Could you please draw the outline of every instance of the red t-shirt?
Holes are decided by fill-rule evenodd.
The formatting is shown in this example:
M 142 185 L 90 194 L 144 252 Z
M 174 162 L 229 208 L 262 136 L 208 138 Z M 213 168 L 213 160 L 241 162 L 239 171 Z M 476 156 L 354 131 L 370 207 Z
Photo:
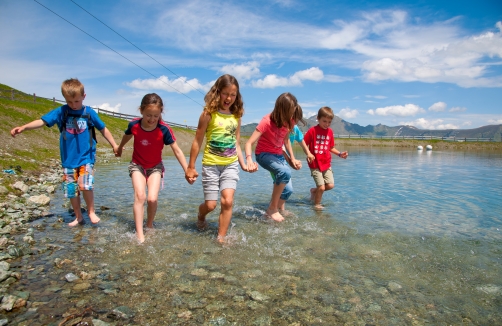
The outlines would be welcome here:
M 170 145 L 176 141 L 175 137 L 170 127 L 164 122 L 160 120 L 156 128 L 150 131 L 145 131 L 141 126 L 141 119 L 135 119 L 129 123 L 128 127 L 125 134 L 134 136 L 134 145 L 132 161 L 146 169 L 154 167 L 162 161 L 162 152 L 164 145 Z
M 307 132 L 304 137 L 304 139 L 308 147 L 310 152 L 315 156 L 315 160 L 308 164 L 311 169 L 319 169 L 322 173 L 331 167 L 331 153 L 330 151 L 335 145 L 333 133 L 332 128 L 324 129 L 318 125 L 310 128 Z
M 284 141 L 285 136 L 289 133 L 289 129 L 286 127 L 278 128 L 276 124 L 270 119 L 270 114 L 265 115 L 256 128 L 262 135 L 261 135 L 259 139 L 255 150 L 255 154 L 259 154 L 263 152 L 275 154 L 282 155 L 282 148 Z

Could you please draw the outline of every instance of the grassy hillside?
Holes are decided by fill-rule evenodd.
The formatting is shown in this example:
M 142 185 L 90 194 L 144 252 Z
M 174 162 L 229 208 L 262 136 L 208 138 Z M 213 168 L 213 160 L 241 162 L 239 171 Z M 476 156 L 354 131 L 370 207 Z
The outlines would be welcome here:
M 23 125 L 37 119 L 54 108 L 61 105 L 52 101 L 39 98 L 33 103 L 33 95 L 26 94 L 16 90 L 15 100 L 11 100 L 11 87 L 0 84 L 0 112 L 3 121 L 0 125 L 0 167 L 2 171 L 6 169 L 19 168 L 27 174 L 37 174 L 49 166 L 49 162 L 53 159 L 59 160 L 59 131 L 57 127 L 48 128 L 46 127 L 34 130 L 26 131 L 14 138 L 9 134 L 12 128 Z M 100 114 L 101 118 L 116 140 L 118 145 L 127 126 L 128 121 Z M 189 147 L 194 137 L 194 131 L 178 128 L 173 128 L 178 143 L 187 156 Z M 98 152 L 112 154 L 111 148 L 105 139 L 97 131 L 98 145 Z M 132 148 L 132 141 L 126 146 Z M 171 150 L 165 150 L 166 154 L 170 154 Z M 0 180 L 0 184 L 5 183 Z

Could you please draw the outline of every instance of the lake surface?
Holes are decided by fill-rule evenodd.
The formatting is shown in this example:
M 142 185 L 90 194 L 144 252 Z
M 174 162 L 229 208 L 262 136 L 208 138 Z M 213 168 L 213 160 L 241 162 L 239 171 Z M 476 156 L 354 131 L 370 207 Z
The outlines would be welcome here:
M 115 324 L 148 325 L 410 325 L 438 324 L 489 325 L 502 324 L 502 152 L 419 151 L 408 149 L 342 148 L 350 150 L 347 161 L 333 156 L 335 189 L 324 194 L 325 211 L 314 211 L 309 200 L 309 189 L 314 185 L 307 165 L 293 173 L 294 192 L 286 208 L 295 214 L 282 223 L 274 223 L 263 218 L 272 190 L 271 176 L 263 168 L 253 175 L 241 171 L 228 246 L 216 244 L 218 210 L 209 215 L 210 229 L 201 233 L 195 227 L 197 208 L 203 198 L 200 178 L 193 186 L 186 183 L 182 170 L 174 157 L 165 157 L 166 174 L 164 188 L 160 194 L 155 232 L 147 233 L 144 245 L 138 245 L 135 239 L 132 210 L 133 193 L 126 162 L 107 165 L 98 164 L 96 174 L 96 206 L 101 219 L 99 226 L 67 227 L 57 219 L 72 221 L 60 191 L 50 204 L 55 215 L 32 223 L 40 230 L 36 239 L 38 244 L 54 243 L 53 249 L 21 259 L 17 264 L 31 271 L 11 288 L 30 292 L 31 307 L 11 318 L 13 322 L 34 325 L 57 324 L 70 314 L 79 314 L 89 307 L 95 311 L 94 317 Z M 117 306 L 126 310 L 130 320 L 118 320 Z M 64 277 L 71 272 L 82 279 L 69 283 Z M 296 155 L 305 160 L 299 150 Z

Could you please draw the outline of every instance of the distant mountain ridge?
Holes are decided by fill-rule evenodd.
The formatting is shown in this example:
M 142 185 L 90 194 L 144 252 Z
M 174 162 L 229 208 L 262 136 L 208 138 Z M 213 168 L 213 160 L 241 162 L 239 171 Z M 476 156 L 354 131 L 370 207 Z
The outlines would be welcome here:
M 445 137 L 470 138 L 491 138 L 500 141 L 502 136 L 502 124 L 496 125 L 489 125 L 471 129 L 446 129 L 442 130 L 420 129 L 413 126 L 402 125 L 391 127 L 383 125 L 382 124 L 362 126 L 348 122 L 335 115 L 331 124 L 331 128 L 336 135 L 357 135 L 380 136 L 422 136 Z M 299 124 L 300 129 L 305 132 L 311 127 L 317 125 L 316 115 L 305 120 L 307 124 L 303 126 Z M 255 129 L 258 123 L 252 123 L 241 126 L 241 132 L 244 134 L 251 134 Z

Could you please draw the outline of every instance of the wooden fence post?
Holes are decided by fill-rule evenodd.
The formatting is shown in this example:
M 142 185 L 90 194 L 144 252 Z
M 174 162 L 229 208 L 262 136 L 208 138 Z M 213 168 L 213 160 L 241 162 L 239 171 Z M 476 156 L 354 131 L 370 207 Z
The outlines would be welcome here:
M 11 99 L 13 102 L 14 98 L 14 89 L 11 89 Z
M 36 102 L 36 95 L 34 92 L 33 96 L 33 100 L 35 104 Z
M 53 97 L 53 102 L 55 105 L 55 97 Z

